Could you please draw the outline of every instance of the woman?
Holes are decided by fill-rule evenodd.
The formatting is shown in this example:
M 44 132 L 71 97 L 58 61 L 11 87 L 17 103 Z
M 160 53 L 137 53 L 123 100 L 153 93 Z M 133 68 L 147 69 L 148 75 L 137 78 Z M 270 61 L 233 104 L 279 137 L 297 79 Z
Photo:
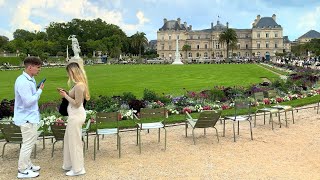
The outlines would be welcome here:
M 81 69 L 78 63 L 74 62 L 67 65 L 66 69 L 69 77 L 68 84 L 70 87 L 73 86 L 69 93 L 62 89 L 58 88 L 60 95 L 68 100 L 69 104 L 67 109 L 68 113 L 68 122 L 64 138 L 63 160 L 63 164 L 62 168 L 67 171 L 66 176 L 73 176 L 82 175 L 86 173 L 84 167 L 84 161 L 82 147 L 82 126 L 85 121 L 86 117 L 85 108 L 84 110 L 83 103 L 84 99 L 89 101 L 90 97 L 88 85 L 86 76 L 85 71 Z

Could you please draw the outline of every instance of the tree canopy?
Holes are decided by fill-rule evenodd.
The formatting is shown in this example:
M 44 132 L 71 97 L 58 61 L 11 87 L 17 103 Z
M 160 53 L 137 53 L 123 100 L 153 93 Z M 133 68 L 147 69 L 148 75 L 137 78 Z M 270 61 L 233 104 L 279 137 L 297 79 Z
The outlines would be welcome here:
M 148 41 L 143 32 L 138 32 L 130 37 L 129 38 L 119 26 L 113 24 L 109 24 L 99 18 L 92 20 L 74 19 L 69 22 L 65 22 L 61 23 L 57 22 L 52 22 L 46 27 L 45 32 L 35 31 L 29 31 L 21 29 L 17 29 L 13 34 L 14 39 L 10 41 L 5 36 L 0 36 L 0 48 L 9 52 L 15 53 L 17 50 L 21 53 L 44 57 L 49 55 L 51 56 L 62 55 L 66 56 L 66 51 L 67 45 L 71 46 L 71 42 L 67 39 L 69 35 L 75 35 L 78 40 L 81 47 L 81 51 L 82 55 L 92 56 L 92 51 L 102 51 L 102 53 L 106 53 L 112 57 L 118 57 L 122 53 L 138 54 L 141 55 L 144 51 L 146 45 L 148 45 Z

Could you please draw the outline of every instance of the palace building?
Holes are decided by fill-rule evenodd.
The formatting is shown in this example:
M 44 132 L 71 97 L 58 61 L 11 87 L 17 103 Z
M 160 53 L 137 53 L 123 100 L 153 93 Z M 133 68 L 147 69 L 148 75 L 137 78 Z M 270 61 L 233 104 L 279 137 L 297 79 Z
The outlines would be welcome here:
M 170 60 L 174 59 L 176 48 L 176 41 L 178 38 L 179 49 L 182 59 L 195 59 L 199 58 L 204 59 L 208 59 L 223 58 L 227 57 L 227 52 L 226 43 L 219 43 L 219 35 L 228 28 L 228 23 L 225 25 L 218 21 L 217 21 L 215 25 L 212 22 L 210 28 L 201 30 L 193 30 L 191 25 L 187 25 L 187 22 L 181 23 L 180 17 L 176 20 L 170 20 L 164 19 L 162 27 L 157 32 L 157 52 L 160 58 Z M 283 29 L 276 21 L 276 16 L 274 13 L 271 17 L 265 17 L 257 16 L 252 25 L 251 29 L 238 29 L 234 28 L 238 38 L 238 42 L 236 46 L 229 48 L 229 58 L 234 54 L 239 58 L 264 58 L 268 59 L 274 56 L 276 52 L 281 53 L 285 51 L 283 36 Z M 182 49 L 184 45 L 189 45 L 191 49 L 183 51 Z

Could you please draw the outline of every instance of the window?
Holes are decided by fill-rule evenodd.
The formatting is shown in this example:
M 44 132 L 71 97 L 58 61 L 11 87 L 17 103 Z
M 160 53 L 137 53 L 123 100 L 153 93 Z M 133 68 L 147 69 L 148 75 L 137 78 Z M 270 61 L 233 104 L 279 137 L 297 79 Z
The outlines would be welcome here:
M 218 51 L 216 54 L 216 57 L 220 57 L 220 53 Z
M 161 50 L 164 50 L 164 44 L 161 44 Z
M 269 48 L 269 42 L 266 42 L 266 48 Z
M 249 34 L 246 34 L 245 37 L 248 38 L 249 38 Z
M 188 54 L 189 55 L 187 56 L 192 58 L 192 53 L 190 51 Z
M 207 49 L 208 48 L 206 43 L 205 45 L 205 49 Z
M 200 39 L 200 36 L 198 36 L 198 39 Z
M 266 33 L 266 38 L 269 38 L 269 33 Z
M 169 35 L 169 40 L 171 40 L 171 35 Z
M 172 46 L 170 44 L 169 46 L 169 50 L 172 50 Z
M 275 44 L 275 48 L 278 48 L 278 46 L 276 42 Z
M 220 49 L 220 47 L 219 43 L 216 43 L 216 49 Z
M 196 45 L 198 46 L 195 48 L 200 49 L 200 45 Z
M 237 43 L 237 48 L 240 49 L 240 43 Z
M 245 47 L 246 47 L 247 50 L 248 48 L 248 44 L 247 43 Z
M 260 33 L 257 33 L 257 38 L 260 38 Z
M 179 39 L 179 35 L 177 35 L 177 39 Z
M 200 53 L 197 52 L 196 57 L 200 57 L 201 56 Z
M 208 53 L 206 51 L 204 54 L 204 57 L 208 57 Z
M 191 35 L 188 37 L 191 39 L 193 39 L 193 36 Z
M 257 42 L 257 48 L 260 49 L 260 42 Z
M 161 57 L 164 58 L 164 53 L 163 54 L 162 52 Z
M 278 33 L 276 31 L 274 35 L 276 36 L 274 37 L 278 37 Z

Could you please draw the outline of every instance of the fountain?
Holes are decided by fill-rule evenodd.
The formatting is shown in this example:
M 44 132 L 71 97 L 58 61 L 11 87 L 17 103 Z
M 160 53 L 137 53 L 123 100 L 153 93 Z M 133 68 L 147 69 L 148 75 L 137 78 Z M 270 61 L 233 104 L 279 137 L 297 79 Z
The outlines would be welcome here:
M 176 65 L 180 65 L 184 64 L 181 62 L 179 50 L 178 39 L 176 39 L 176 46 L 175 59 L 173 63 L 172 64 Z

